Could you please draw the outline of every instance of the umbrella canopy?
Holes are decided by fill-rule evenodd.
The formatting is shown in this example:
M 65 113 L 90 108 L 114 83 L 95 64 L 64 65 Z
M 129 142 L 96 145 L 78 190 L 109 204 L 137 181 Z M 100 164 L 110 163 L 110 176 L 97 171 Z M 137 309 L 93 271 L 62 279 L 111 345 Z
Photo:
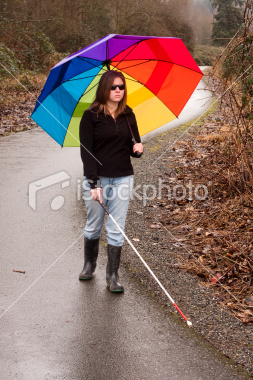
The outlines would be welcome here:
M 125 76 L 128 94 L 127 103 L 133 110 L 136 116 L 140 134 L 142 136 L 167 123 L 177 118 L 189 99 L 203 75 L 199 68 L 181 39 L 166 37 L 154 37 L 119 35 L 111 34 L 61 61 L 52 69 L 31 116 L 34 121 L 62 146 L 79 146 L 79 126 L 82 115 L 94 100 L 98 83 L 103 73 L 108 69 L 121 71 Z

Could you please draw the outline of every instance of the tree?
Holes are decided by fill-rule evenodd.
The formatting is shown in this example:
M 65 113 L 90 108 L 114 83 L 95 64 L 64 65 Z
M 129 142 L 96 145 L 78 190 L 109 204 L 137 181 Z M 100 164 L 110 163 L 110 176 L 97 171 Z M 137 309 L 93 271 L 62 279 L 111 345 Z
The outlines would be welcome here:
M 209 0 L 195 0 L 192 4 L 192 10 L 191 25 L 193 29 L 194 33 L 194 40 L 196 44 L 203 45 L 208 45 L 211 43 L 212 27 L 213 19 L 212 6 Z
M 191 0 L 67 0 L 0 0 L 0 44 L 5 55 L 7 46 L 22 64 L 24 68 L 29 69 L 49 67 L 45 55 L 52 55 L 53 46 L 58 53 L 69 54 L 81 49 L 108 34 L 119 34 L 180 37 L 189 49 L 193 52 L 194 40 L 193 29 L 190 24 L 191 16 Z
M 232 38 L 238 30 L 243 23 L 243 12 L 242 8 L 245 4 L 245 0 L 210 0 L 215 11 L 213 28 L 212 37 L 214 45 L 224 45 L 228 42 L 227 40 Z

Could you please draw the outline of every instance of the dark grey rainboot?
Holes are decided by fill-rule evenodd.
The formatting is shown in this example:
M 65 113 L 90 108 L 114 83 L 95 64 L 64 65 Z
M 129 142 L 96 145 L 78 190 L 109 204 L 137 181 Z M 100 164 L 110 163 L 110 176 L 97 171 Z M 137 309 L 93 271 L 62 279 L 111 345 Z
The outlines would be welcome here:
M 95 272 L 97 257 L 98 257 L 99 243 L 99 239 L 90 240 L 85 237 L 84 238 L 84 266 L 82 271 L 79 276 L 80 281 L 81 280 L 87 280 L 92 279 L 93 275 L 94 270 Z
M 124 290 L 123 286 L 119 283 L 118 282 L 119 279 L 118 274 L 118 268 L 119 270 L 121 251 L 122 247 L 116 246 L 115 246 L 108 244 L 107 247 L 108 261 L 106 271 L 106 279 L 107 285 L 110 291 L 113 292 L 123 292 Z

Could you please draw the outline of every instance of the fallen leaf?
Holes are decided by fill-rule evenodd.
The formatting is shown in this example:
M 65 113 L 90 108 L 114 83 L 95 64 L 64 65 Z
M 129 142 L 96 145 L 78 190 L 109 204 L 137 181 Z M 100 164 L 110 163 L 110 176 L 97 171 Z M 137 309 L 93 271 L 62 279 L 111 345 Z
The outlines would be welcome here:
M 186 202 L 183 200 L 179 200 L 177 201 L 176 199 L 175 203 L 177 203 L 179 205 L 184 205 Z
M 191 226 L 187 225 L 185 225 L 181 227 L 181 231 L 183 232 L 192 230 L 191 229 Z
M 217 273 L 212 279 L 211 277 L 211 283 L 214 284 L 215 284 L 223 278 L 221 277 L 223 277 L 221 273 Z
M 184 209 L 187 211 L 195 211 L 195 210 L 193 206 L 189 206 Z M 188 200 L 189 200 L 189 199 L 188 198 Z M 190 199 L 190 201 L 191 201 L 191 200 Z
M 205 246 L 203 249 L 203 253 L 205 253 L 205 254 L 211 251 L 212 249 L 213 248 L 209 245 Z
M 247 324 L 253 321 L 252 320 L 251 318 L 245 318 L 243 320 L 242 318 L 242 322 L 245 324 Z
M 148 226 L 153 229 L 157 229 L 161 228 L 161 226 L 156 224 L 152 224 Z
M 227 132 L 231 131 L 231 127 L 228 125 L 223 125 L 220 130 L 223 132 Z
M 237 316 L 241 318 L 244 318 L 253 317 L 253 313 L 249 310 L 246 310 L 241 313 L 237 313 Z
M 220 233 L 216 231 L 212 232 L 213 236 L 216 237 L 220 237 L 224 236 Z
M 247 296 L 244 301 L 245 301 L 246 304 L 250 306 L 253 306 L 253 296 Z

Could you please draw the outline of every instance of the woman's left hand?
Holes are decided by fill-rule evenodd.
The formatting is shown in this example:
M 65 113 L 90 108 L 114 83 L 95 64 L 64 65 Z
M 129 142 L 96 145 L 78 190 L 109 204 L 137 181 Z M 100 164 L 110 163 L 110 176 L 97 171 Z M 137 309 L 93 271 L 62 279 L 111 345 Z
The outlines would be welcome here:
M 140 143 L 136 143 L 133 147 L 133 152 L 136 153 L 136 152 L 143 153 L 143 145 Z

